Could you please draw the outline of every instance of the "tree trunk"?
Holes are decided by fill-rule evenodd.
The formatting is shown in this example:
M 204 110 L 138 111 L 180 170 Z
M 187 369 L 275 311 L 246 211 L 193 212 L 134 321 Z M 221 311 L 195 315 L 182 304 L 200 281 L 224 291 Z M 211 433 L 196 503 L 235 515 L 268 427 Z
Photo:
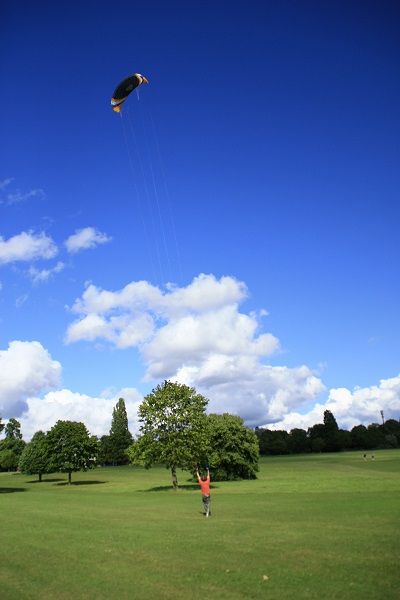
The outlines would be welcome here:
M 42 480 L 42 473 L 39 473 L 39 482 L 43 481 Z
M 178 490 L 178 481 L 176 471 L 176 467 L 177 466 L 173 465 L 171 467 L 172 480 L 173 486 L 174 491 Z
M 71 477 L 72 473 L 70 470 L 68 473 L 68 484 L 71 485 Z

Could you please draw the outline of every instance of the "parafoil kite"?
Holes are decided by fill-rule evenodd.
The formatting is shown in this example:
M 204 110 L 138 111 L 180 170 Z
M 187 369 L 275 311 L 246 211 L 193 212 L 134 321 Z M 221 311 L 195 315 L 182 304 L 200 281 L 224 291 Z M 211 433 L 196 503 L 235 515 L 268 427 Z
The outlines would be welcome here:
M 136 73 L 127 77 L 120 82 L 114 91 L 111 101 L 111 105 L 113 110 L 118 113 L 120 112 L 123 103 L 127 98 L 133 90 L 143 83 L 148 83 L 148 80 L 143 76 L 137 73 Z

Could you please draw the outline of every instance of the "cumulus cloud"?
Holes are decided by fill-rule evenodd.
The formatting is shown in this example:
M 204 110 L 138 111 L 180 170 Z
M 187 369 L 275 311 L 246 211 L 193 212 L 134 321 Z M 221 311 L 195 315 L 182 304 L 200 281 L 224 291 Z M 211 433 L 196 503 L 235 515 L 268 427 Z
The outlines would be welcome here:
M 48 431 L 55 425 L 58 420 L 66 420 L 83 422 L 91 434 L 101 436 L 109 433 L 111 425 L 113 409 L 120 397 L 124 398 L 129 422 L 129 430 L 134 434 L 138 433 L 137 409 L 143 398 L 135 388 L 124 388 L 106 397 L 92 397 L 65 389 L 55 390 L 47 393 L 43 398 L 35 396 L 27 398 L 26 404 L 27 408 L 19 419 L 24 439 L 29 440 L 37 430 Z
M 110 242 L 112 238 L 92 227 L 88 227 L 75 231 L 64 243 L 68 252 L 72 254 L 76 253 L 82 250 L 90 249 L 94 248 L 98 245 Z
M 229 412 L 240 415 L 251 425 L 258 425 L 269 420 L 279 420 L 294 407 L 315 398 L 325 389 L 320 380 L 305 365 L 297 368 L 273 367 L 265 363 L 266 359 L 279 350 L 279 340 L 271 333 L 263 331 L 263 319 L 267 313 L 264 309 L 257 313 L 244 314 L 239 307 L 249 296 L 245 284 L 232 277 L 216 278 L 212 275 L 199 275 L 185 288 L 169 288 L 163 291 L 145 281 L 133 282 L 115 293 L 89 285 L 81 298 L 77 299 L 72 310 L 80 316 L 67 330 L 66 343 L 101 340 L 117 348 L 137 347 L 146 370 L 143 380 L 150 381 L 173 379 L 194 387 L 210 400 L 210 409 L 216 412 Z
M 323 422 L 323 415 L 325 410 L 330 410 L 334 415 L 340 428 L 349 430 L 353 427 L 360 424 L 368 425 L 375 422 L 380 422 L 380 411 L 384 410 L 386 419 L 393 418 L 397 419 L 400 411 L 400 373 L 398 376 L 380 381 L 379 385 L 364 388 L 356 387 L 352 392 L 346 388 L 331 389 L 327 400 L 324 404 L 318 403 L 306 414 L 301 414 L 297 412 L 292 412 L 276 423 L 270 428 L 290 430 L 295 427 L 306 429 L 314 424 Z
M 23 232 L 6 240 L 0 237 L 0 264 L 6 264 L 18 261 L 29 261 L 42 258 L 47 259 L 53 258 L 57 254 L 58 249 L 54 241 L 43 232 L 37 234 L 31 232 Z
M 40 394 L 51 389 L 58 388 L 60 384 L 61 374 L 61 364 L 57 361 L 53 360 L 47 350 L 37 341 L 13 341 L 9 345 L 7 350 L 0 350 L 0 415 L 5 418 L 17 417 L 23 412 L 28 396 Z

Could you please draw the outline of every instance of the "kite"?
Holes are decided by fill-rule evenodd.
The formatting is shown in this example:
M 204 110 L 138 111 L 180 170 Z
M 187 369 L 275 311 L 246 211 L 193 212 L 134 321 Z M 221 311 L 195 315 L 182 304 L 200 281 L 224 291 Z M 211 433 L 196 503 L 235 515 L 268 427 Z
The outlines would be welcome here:
M 114 91 L 113 96 L 111 100 L 111 104 L 113 111 L 119 113 L 121 110 L 123 102 L 124 102 L 133 90 L 143 83 L 148 83 L 148 80 L 143 76 L 137 73 L 136 73 L 127 77 L 120 82 Z

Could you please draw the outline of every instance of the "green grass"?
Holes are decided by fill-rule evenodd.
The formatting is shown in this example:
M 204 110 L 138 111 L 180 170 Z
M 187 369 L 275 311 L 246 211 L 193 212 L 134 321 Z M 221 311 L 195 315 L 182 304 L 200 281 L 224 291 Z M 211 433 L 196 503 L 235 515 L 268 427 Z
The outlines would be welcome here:
M 181 492 L 173 493 L 169 471 L 162 468 L 147 470 L 132 467 L 108 468 L 73 475 L 73 485 L 68 486 L 64 475 L 47 475 L 42 483 L 21 474 L 0 473 L 0 593 L 3 600 L 130 599 L 228 599 L 265 598 L 269 600 L 336 599 L 398 600 L 400 585 L 400 450 L 376 452 L 375 461 L 364 461 L 361 453 L 263 458 L 257 481 L 214 483 L 212 489 L 212 517 L 203 517 L 200 491 L 186 473 L 180 473 Z

